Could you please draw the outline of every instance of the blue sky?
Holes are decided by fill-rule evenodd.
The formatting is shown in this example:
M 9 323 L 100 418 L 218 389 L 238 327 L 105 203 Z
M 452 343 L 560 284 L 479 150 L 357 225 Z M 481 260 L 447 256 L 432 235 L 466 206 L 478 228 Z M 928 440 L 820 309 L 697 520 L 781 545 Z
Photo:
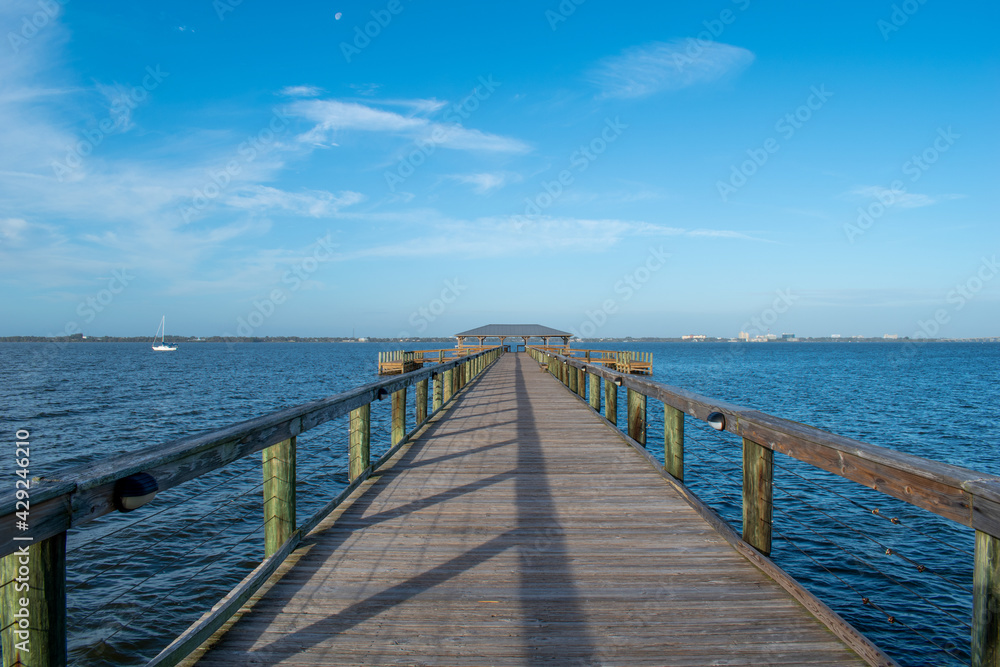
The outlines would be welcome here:
M 945 337 L 1000 336 L 996 186 L 1000 95 L 995 3 L 902 2 L 770 3 L 748 0 L 689 3 L 587 1 L 483 3 L 392 1 L 277 5 L 229 0 L 163 3 L 7 1 L 0 4 L 0 276 L 5 292 L 0 334 L 150 335 L 165 314 L 169 333 L 185 335 L 445 335 L 490 322 L 536 322 L 593 336 L 735 336 L 741 329 L 808 336 L 931 332 Z

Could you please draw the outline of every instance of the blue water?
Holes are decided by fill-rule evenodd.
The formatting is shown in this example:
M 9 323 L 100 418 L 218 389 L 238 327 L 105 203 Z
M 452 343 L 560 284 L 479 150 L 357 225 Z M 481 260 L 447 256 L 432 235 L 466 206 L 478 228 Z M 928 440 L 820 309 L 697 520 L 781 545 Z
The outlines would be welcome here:
M 139 449 L 342 391 L 375 379 L 377 351 L 399 347 L 377 344 L 189 344 L 172 353 L 151 353 L 147 344 L 0 344 L 0 432 L 30 429 L 32 473 L 49 475 L 61 468 Z M 656 380 L 880 445 L 1000 475 L 999 436 L 994 426 L 1000 416 L 1000 344 L 807 344 L 649 343 L 598 347 L 653 351 Z M 965 664 L 968 660 L 972 531 L 777 455 L 774 559 L 904 665 Z M 155 505 L 134 514 L 115 514 L 69 533 L 68 577 L 72 663 L 85 666 L 143 664 L 251 570 L 262 556 L 260 466 L 257 455 L 158 496 Z M 740 443 L 687 420 L 686 482 L 739 530 Z M 346 485 L 346 424 L 340 419 L 303 435 L 299 444 L 299 518 L 305 518 Z M 373 453 L 386 450 L 389 406 L 385 400 L 373 406 Z M 649 401 L 649 449 L 662 456 L 662 408 Z M 3 462 L 4 477 L 12 481 L 13 458 Z

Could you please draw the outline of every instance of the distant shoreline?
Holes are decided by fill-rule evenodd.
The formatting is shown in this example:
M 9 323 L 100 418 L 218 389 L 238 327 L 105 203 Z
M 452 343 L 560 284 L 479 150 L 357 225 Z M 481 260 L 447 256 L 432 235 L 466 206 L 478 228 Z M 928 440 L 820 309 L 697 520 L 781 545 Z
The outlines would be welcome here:
M 291 336 L 257 337 L 231 337 L 215 336 L 203 338 L 198 337 L 168 336 L 164 339 L 171 343 L 185 344 L 208 343 L 437 343 L 455 344 L 454 337 L 431 337 L 389 338 L 367 337 L 362 339 L 347 337 L 309 337 Z M 818 337 L 814 338 L 776 339 L 765 341 L 746 341 L 747 345 L 765 343 L 769 344 L 824 343 L 837 344 L 860 343 L 952 343 L 1000 343 L 1000 336 L 972 338 L 918 338 L 902 337 L 894 338 Z M 150 337 L 84 336 L 78 334 L 71 336 L 50 337 L 42 336 L 12 336 L 0 337 L 0 342 L 9 343 L 150 343 Z M 573 339 L 574 344 L 675 342 L 696 345 L 705 343 L 744 342 L 729 338 L 717 338 L 707 337 L 703 340 L 686 340 L 679 337 L 626 337 L 622 338 L 603 338 Z

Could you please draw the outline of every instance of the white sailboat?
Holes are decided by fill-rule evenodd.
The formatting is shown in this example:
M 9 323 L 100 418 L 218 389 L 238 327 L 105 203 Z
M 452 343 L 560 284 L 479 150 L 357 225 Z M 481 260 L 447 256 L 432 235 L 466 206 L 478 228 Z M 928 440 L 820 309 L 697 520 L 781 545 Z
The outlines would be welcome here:
M 161 322 L 153 339 L 152 348 L 153 351 L 174 351 L 178 348 L 176 345 L 172 345 L 164 343 L 165 331 L 165 316 L 163 316 Z M 156 343 L 156 336 L 160 336 L 160 342 Z

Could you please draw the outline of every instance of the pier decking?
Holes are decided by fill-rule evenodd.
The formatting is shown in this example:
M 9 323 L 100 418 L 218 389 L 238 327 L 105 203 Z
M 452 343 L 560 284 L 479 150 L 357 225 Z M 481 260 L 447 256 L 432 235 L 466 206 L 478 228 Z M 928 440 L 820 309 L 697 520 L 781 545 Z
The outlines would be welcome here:
M 507 354 L 488 368 L 395 455 L 392 466 L 374 474 L 312 532 L 238 617 L 193 656 L 198 665 L 503 664 L 841 665 L 866 663 L 783 588 L 743 556 L 613 429 L 526 354 Z

